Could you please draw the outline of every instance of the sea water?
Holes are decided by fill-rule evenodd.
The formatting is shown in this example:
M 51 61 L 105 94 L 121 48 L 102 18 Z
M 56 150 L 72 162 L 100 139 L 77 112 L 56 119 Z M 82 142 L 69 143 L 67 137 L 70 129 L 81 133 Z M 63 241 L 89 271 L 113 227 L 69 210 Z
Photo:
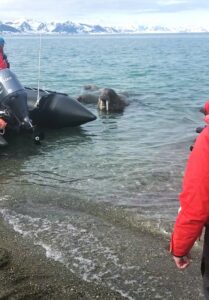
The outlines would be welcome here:
M 45 139 L 40 147 L 34 145 L 30 136 L 10 138 L 10 146 L 1 152 L 1 193 L 0 211 L 5 221 L 16 231 L 45 249 L 46 255 L 64 264 L 73 272 L 82 278 L 89 281 L 101 282 L 130 299 L 136 299 L 139 292 L 138 278 L 142 275 L 138 264 L 137 249 L 141 244 L 129 234 L 132 229 L 159 234 L 169 234 L 179 206 L 178 200 L 185 163 L 190 151 L 189 148 L 196 136 L 195 128 L 204 124 L 199 109 L 209 96 L 209 86 L 208 71 L 209 35 L 205 34 L 165 35 L 42 36 L 40 41 L 40 36 L 6 36 L 6 50 L 12 69 L 24 86 L 37 87 L 39 82 L 41 88 L 67 93 L 74 98 L 83 93 L 83 86 L 89 84 L 110 88 L 125 95 L 130 104 L 122 114 L 100 114 L 94 104 L 86 106 L 97 116 L 97 120 L 77 128 L 47 131 Z M 39 70 L 39 52 L 40 50 L 41 65 Z M 121 257 L 123 250 L 128 254 Z

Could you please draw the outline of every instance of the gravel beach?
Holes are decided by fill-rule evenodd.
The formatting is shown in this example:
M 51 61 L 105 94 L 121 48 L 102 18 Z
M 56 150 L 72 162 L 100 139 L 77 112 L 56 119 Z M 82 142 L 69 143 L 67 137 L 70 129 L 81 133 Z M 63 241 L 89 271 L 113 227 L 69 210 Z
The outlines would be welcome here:
M 87 299 L 91 300 L 96 299 L 106 300 L 111 299 L 128 299 L 113 291 L 104 286 L 86 282 L 78 278 L 60 263 L 47 258 L 43 250 L 38 246 L 31 245 L 31 242 L 14 232 L 1 220 L 0 223 L 0 233 L 1 237 L 0 244 L 0 299 L 8 299 L 12 300 L 27 299 L 68 299 L 72 300 Z M 177 271 L 167 249 L 168 242 L 165 238 L 137 231 L 135 234 L 137 238 L 141 239 L 143 247 L 139 249 L 139 258 L 143 280 L 139 278 L 140 293 L 136 300 L 145 299 L 173 299 L 192 300 L 203 299 L 201 277 L 199 268 L 200 262 L 200 252 L 197 248 L 193 253 L 193 261 L 191 266 L 185 272 Z
M 47 259 L 40 247 L 31 245 L 29 241 L 24 240 L 19 234 L 16 234 L 6 227 L 2 220 L 0 222 L 0 234 L 1 238 L 0 243 L 0 299 L 18 300 L 23 299 L 52 299 L 56 300 L 60 299 L 68 299 L 72 300 L 87 299 L 91 300 L 96 299 L 124 299 L 120 295 L 104 287 L 82 281 L 64 267 L 60 263 Z

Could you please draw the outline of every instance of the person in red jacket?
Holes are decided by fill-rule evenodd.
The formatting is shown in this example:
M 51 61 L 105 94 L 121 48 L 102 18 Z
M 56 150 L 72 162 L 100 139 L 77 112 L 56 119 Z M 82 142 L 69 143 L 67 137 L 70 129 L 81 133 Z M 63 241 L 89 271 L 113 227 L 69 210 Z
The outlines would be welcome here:
M 4 48 L 5 42 L 3 38 L 1 36 L 0 39 L 0 70 L 3 69 L 8 68 L 10 67 L 9 62 L 8 63 L 7 57 L 4 52 Z
M 190 251 L 196 241 L 201 234 L 204 227 L 205 227 L 205 235 L 201 268 L 203 279 L 204 292 L 206 299 L 209 299 L 209 126 L 206 126 L 196 139 L 193 149 L 188 159 L 183 182 L 183 187 L 180 196 L 180 208 L 178 216 L 177 216 L 170 242 L 170 251 L 177 267 L 182 270 L 188 267 L 190 263 Z

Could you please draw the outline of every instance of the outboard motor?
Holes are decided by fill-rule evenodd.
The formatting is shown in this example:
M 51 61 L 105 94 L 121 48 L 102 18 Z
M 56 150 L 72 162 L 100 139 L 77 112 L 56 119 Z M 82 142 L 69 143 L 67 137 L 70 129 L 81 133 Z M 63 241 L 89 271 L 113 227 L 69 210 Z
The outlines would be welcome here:
M 1 110 L 5 110 L 8 114 L 14 118 L 17 124 L 15 125 L 19 128 L 23 128 L 27 130 L 33 129 L 33 127 L 30 121 L 29 116 L 27 104 L 27 94 L 24 88 L 19 81 L 13 72 L 9 69 L 2 69 L 4 70 L 0 70 L 0 108 Z

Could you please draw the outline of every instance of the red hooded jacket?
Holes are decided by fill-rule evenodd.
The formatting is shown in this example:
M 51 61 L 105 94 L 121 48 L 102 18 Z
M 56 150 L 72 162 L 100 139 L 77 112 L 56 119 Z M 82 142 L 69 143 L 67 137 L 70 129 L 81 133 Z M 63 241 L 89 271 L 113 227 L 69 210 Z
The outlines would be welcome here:
M 204 106 L 205 114 L 205 115 L 209 114 L 209 100 L 207 100 Z
M 0 70 L 3 69 L 10 67 L 9 66 L 8 61 L 7 63 L 7 59 L 5 59 L 5 56 L 2 49 L 0 47 Z
M 184 256 L 188 254 L 196 240 L 201 234 L 204 225 L 209 224 L 209 126 L 207 126 L 199 135 L 196 140 L 193 150 L 190 155 L 186 166 L 182 191 L 180 195 L 180 203 L 181 209 L 176 220 L 170 243 L 170 251 L 175 256 Z

